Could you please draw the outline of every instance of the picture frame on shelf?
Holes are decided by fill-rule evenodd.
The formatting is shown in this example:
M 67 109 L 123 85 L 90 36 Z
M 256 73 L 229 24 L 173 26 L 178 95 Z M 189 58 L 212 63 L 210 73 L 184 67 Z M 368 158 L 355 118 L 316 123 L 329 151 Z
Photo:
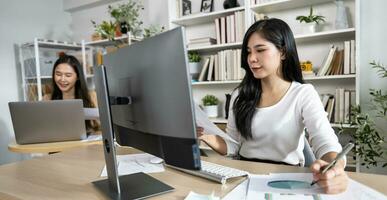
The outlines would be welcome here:
M 208 13 L 213 11 L 213 0 L 202 0 L 201 5 L 201 7 L 200 12 Z
M 192 8 L 191 4 L 192 5 L 190 0 L 181 0 L 182 6 L 181 5 L 182 9 L 182 16 L 188 15 L 192 14 Z

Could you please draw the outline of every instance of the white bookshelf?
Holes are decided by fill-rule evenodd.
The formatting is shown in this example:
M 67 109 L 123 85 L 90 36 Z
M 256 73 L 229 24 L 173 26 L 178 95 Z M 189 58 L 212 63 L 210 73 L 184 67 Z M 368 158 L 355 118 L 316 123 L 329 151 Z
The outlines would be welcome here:
M 293 31 L 297 45 L 298 53 L 301 61 L 308 60 L 312 61 L 314 67 L 320 68 L 328 52 L 331 45 L 337 46 L 342 50 L 344 46 L 344 41 L 355 40 L 356 46 L 358 46 L 357 38 L 358 34 L 356 28 L 359 24 L 358 20 L 359 4 L 359 0 L 344 0 L 344 4 L 347 8 L 349 24 L 349 28 L 336 30 L 334 26 L 336 13 L 336 6 L 333 0 L 274 0 L 270 2 L 254 5 L 250 5 L 250 0 L 242 0 L 242 7 L 226 10 L 218 9 L 211 13 L 202 13 L 180 17 L 176 12 L 177 4 L 177 0 L 169 0 L 169 20 L 171 28 L 178 26 L 184 26 L 186 31 L 187 40 L 191 38 L 208 37 L 216 38 L 214 23 L 215 18 L 228 15 L 234 12 L 243 10 L 245 13 L 246 30 L 253 22 L 252 17 L 255 13 L 262 13 L 272 17 L 281 19 L 288 23 Z M 336 88 L 341 87 L 352 91 L 356 91 L 356 104 L 359 104 L 359 78 L 358 50 L 355 54 L 356 74 L 321 76 L 304 76 L 305 81 L 312 84 L 320 94 L 324 94 L 329 93 L 335 95 Z M 235 88 L 242 81 L 238 80 L 230 81 L 214 81 L 192 82 L 194 102 L 200 103 L 202 97 L 208 94 L 212 94 L 219 98 L 221 102 L 225 102 L 225 93 L 231 93 Z M 301 24 L 295 20 L 296 16 L 309 14 L 310 5 L 313 5 L 314 13 L 320 15 L 326 16 L 326 22 L 321 28 L 321 30 L 315 33 L 305 33 Z M 242 42 L 229 44 L 214 45 L 192 48 L 188 48 L 188 51 L 196 51 L 205 56 L 227 49 L 236 49 L 241 48 Z M 224 116 L 224 103 L 222 105 L 220 117 L 211 120 L 216 123 L 226 123 Z M 339 124 L 331 123 L 332 127 L 337 128 L 354 128 L 346 124 Z
M 294 36 L 297 43 L 298 42 L 304 42 L 316 40 L 331 40 L 333 39 L 342 37 L 343 38 L 354 38 L 355 34 L 355 28 L 349 28 L 347 29 L 337 30 L 325 31 L 309 34 L 299 34 Z
M 252 5 L 251 8 L 252 11 L 260 13 L 265 12 L 276 12 L 284 10 L 288 10 L 307 6 L 320 4 L 330 2 L 332 2 L 332 0 L 274 0 L 269 2 L 256 5 Z

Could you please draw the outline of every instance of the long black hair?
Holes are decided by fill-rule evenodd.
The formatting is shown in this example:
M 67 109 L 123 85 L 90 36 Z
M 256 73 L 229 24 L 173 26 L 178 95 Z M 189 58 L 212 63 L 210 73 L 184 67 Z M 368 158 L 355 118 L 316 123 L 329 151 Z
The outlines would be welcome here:
M 282 71 L 283 79 L 287 81 L 296 81 L 302 83 L 304 83 L 301 70 L 296 46 L 293 34 L 289 26 L 284 21 L 274 18 L 257 21 L 252 25 L 251 25 L 245 34 L 243 41 L 241 52 L 241 66 L 246 72 L 242 81 L 236 90 L 239 90 L 239 94 L 236 98 L 233 104 L 233 110 L 235 117 L 236 127 L 245 139 L 252 139 L 252 133 L 251 129 L 252 125 L 252 119 L 256 111 L 256 107 L 260 101 L 262 91 L 260 79 L 255 78 L 248 64 L 248 55 L 247 48 L 248 42 L 252 34 L 257 33 L 262 37 L 273 44 L 276 48 L 282 52 L 285 59 L 283 60 L 281 69 Z

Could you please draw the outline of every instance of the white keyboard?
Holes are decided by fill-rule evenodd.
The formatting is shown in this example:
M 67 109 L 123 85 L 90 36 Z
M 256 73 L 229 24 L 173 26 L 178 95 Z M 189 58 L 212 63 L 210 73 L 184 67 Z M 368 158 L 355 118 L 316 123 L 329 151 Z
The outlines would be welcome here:
M 190 170 L 178 168 L 176 168 L 190 174 L 198 176 L 218 182 L 222 184 L 225 184 L 227 180 L 231 178 L 247 176 L 248 172 L 233 168 L 225 166 L 220 165 L 213 163 L 201 160 L 202 168 L 201 170 Z

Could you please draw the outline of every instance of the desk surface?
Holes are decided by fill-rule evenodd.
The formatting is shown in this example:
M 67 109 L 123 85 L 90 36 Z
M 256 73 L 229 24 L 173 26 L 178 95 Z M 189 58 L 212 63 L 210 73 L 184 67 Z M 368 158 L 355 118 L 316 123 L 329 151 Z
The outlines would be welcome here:
M 102 144 L 102 143 L 101 139 L 96 141 L 73 141 L 55 142 L 45 143 L 29 144 L 25 144 L 21 145 L 16 143 L 17 142 L 12 142 L 8 145 L 8 149 L 13 152 L 18 153 L 41 153 L 60 152 L 65 150 L 72 149 L 78 147 L 80 147 L 97 144 Z
M 105 199 L 107 198 L 93 186 L 92 181 L 103 179 L 99 176 L 101 171 L 104 166 L 104 159 L 101 145 L 94 145 L 30 160 L 0 166 L 0 199 L 14 200 L 23 199 Z M 224 185 L 219 184 L 199 177 L 189 175 L 179 171 L 166 167 L 166 172 L 149 174 L 177 189 L 173 192 L 152 198 L 155 199 L 183 199 L 191 190 L 199 193 L 208 194 L 214 191 L 217 196 L 223 196 L 233 189 L 242 179 L 233 180 Z M 249 171 L 253 173 L 288 172 L 306 172 L 307 168 L 302 168 L 289 166 L 257 163 L 252 162 L 223 159 L 217 157 L 205 158 L 203 159 L 210 161 Z M 387 176 L 379 175 L 355 173 L 349 173 L 350 177 L 387 195 L 384 184 L 387 183 Z M 119 150 L 132 153 L 138 151 L 130 149 Z

